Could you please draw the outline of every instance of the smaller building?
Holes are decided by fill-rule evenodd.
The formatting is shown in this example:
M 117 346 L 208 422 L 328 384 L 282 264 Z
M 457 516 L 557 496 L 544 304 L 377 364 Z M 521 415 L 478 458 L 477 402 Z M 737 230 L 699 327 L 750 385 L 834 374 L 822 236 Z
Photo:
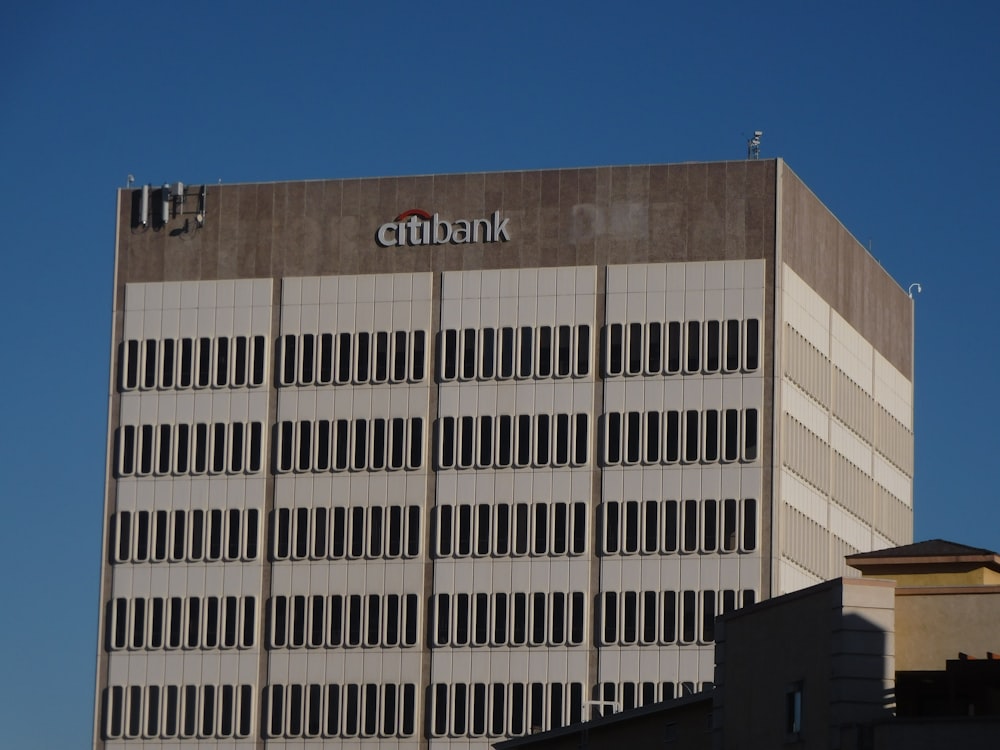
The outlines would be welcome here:
M 785 747 L 801 749 L 887 750 L 891 748 L 996 747 L 1000 741 L 1000 554 L 938 539 L 885 550 L 848 556 L 847 564 L 861 573 L 860 578 L 840 578 L 738 610 L 717 619 L 715 688 L 698 694 L 498 744 L 500 750 L 519 748 L 629 748 L 660 747 L 726 750 Z

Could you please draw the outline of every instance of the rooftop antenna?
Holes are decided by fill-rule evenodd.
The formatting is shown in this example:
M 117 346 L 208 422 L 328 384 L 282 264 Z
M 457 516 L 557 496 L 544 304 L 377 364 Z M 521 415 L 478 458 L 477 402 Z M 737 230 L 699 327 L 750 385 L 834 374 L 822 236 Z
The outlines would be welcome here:
M 912 299 L 914 298 L 914 294 L 918 294 L 922 293 L 922 287 L 920 283 L 914 281 L 908 288 L 908 296 Z
M 131 188 L 135 181 L 135 179 L 134 175 L 128 173 L 127 178 L 127 189 L 131 189 Z
M 747 144 L 747 158 L 750 160 L 758 160 L 760 157 L 760 144 L 763 131 L 755 130 L 752 138 L 748 139 Z

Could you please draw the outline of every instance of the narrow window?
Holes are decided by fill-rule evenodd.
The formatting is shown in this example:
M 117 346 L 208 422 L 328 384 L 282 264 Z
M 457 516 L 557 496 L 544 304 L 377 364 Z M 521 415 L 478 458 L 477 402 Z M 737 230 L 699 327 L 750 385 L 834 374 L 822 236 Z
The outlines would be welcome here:
M 557 466 L 564 466 L 569 463 L 571 439 L 570 432 L 570 415 L 566 414 L 559 414 L 555 416 L 555 424 L 554 457 L 553 464 Z
M 528 553 L 529 531 L 529 506 L 524 503 L 517 503 L 514 507 L 514 555 L 524 555 Z
M 339 684 L 328 684 L 326 688 L 326 735 L 335 737 L 339 735 L 341 726 L 340 718 L 341 714 L 341 693 Z
M 667 329 L 667 355 L 666 368 L 668 373 L 672 374 L 679 373 L 681 366 L 682 334 L 681 323 L 677 321 L 668 322 Z
M 700 413 L 695 410 L 689 410 L 685 412 L 684 456 L 684 460 L 690 463 L 698 461 L 700 445 L 699 442 L 699 421 Z
M 615 465 L 621 462 L 621 422 L 622 414 L 615 412 L 610 412 L 605 417 L 606 428 L 605 445 L 606 464 L 610 465 Z
M 334 449 L 334 470 L 339 471 L 343 471 L 347 469 L 349 460 L 350 450 L 350 420 L 340 419 L 335 421 L 335 427 L 334 436 L 335 440 Z
M 225 472 L 227 463 L 227 435 L 226 424 L 220 422 L 212 425 L 212 432 L 213 436 L 212 447 L 212 469 L 213 473 L 220 474 Z
M 329 610 L 330 614 L 329 627 L 329 645 L 334 646 L 342 646 L 344 633 L 343 632 L 344 597 L 340 595 L 331 595 Z
M 662 359 L 662 344 L 663 328 L 662 323 L 656 322 L 650 322 L 647 327 L 647 352 L 645 374 L 659 374 L 662 370 L 663 363 Z
M 494 736 L 506 734 L 506 685 L 502 683 L 492 683 L 490 734 Z
M 365 508 L 361 507 L 352 507 L 351 512 L 350 547 L 350 557 L 355 558 L 362 558 L 365 554 Z
M 219 644 L 220 604 L 220 598 L 216 597 L 207 597 L 205 603 L 205 622 L 204 645 L 207 648 L 217 648 Z
M 288 334 L 282 337 L 281 368 L 281 385 L 294 385 L 296 381 L 297 358 L 296 357 L 296 336 Z
M 643 591 L 642 596 L 642 630 L 640 638 L 641 642 L 645 644 L 655 643 L 658 639 L 657 624 L 657 605 L 658 593 L 654 591 Z
M 455 463 L 455 417 L 443 417 L 439 422 L 439 449 L 438 464 L 440 469 L 446 469 L 454 467 Z
M 515 344 L 515 329 L 511 327 L 503 327 L 500 332 L 500 354 L 499 377 L 502 379 L 508 379 L 514 376 Z
M 716 410 L 707 410 L 704 414 L 704 438 L 703 459 L 707 462 L 714 462 L 719 460 L 719 453 L 720 431 L 719 418 L 720 412 Z
M 512 600 L 511 615 L 511 644 L 516 646 L 525 644 L 527 639 L 528 618 L 527 595 L 524 593 L 516 592 L 511 595 Z
M 638 638 L 638 596 L 636 592 L 631 591 L 624 592 L 623 603 L 623 621 L 622 642 L 626 644 L 633 644 L 637 642 Z
M 459 431 L 460 447 L 459 451 L 458 464 L 460 468 L 467 468 L 473 465 L 474 459 L 474 447 L 476 435 L 474 425 L 475 419 L 471 416 L 465 416 L 459 418 L 460 427 Z
M 475 379 L 477 359 L 476 352 L 476 342 L 477 334 L 476 329 L 462 329 L 462 370 L 461 375 L 462 379 L 468 380 Z
M 708 552 L 715 552 L 718 546 L 717 537 L 718 522 L 717 511 L 718 504 L 716 500 L 710 499 L 702 500 L 703 512 L 702 528 L 703 532 L 703 551 Z
M 755 551 L 757 544 L 757 500 L 750 498 L 744 500 L 743 507 L 743 542 L 742 547 L 743 551 Z
M 643 502 L 643 538 L 642 551 L 647 554 L 657 552 L 659 548 L 659 502 L 651 499 Z
M 318 420 L 316 424 L 316 444 L 315 467 L 318 471 L 326 471 L 330 469 L 331 452 L 332 426 L 330 421 L 326 420 Z
M 407 533 L 406 551 L 405 553 L 407 557 L 415 557 L 419 555 L 420 545 L 420 517 L 421 509 L 418 505 L 407 506 L 406 534 Z
M 215 343 L 216 352 L 215 361 L 215 386 L 220 387 L 228 385 L 229 377 L 229 341 L 228 337 L 219 337 Z
M 551 377 L 552 373 L 553 345 L 553 329 L 549 326 L 543 326 L 539 328 L 538 339 L 538 362 L 536 371 L 537 377 Z
M 576 357 L 576 374 L 581 377 L 585 377 L 589 375 L 590 353 L 590 325 L 579 325 L 577 328 Z
M 682 551 L 687 552 L 693 552 L 697 550 L 698 546 L 698 502 L 695 500 L 685 500 L 683 505 L 684 515 L 684 530 Z
M 746 342 L 745 369 L 748 371 L 756 371 L 759 367 L 759 349 L 760 345 L 759 322 L 757 319 L 747 319 L 746 324 L 745 344 Z
M 723 552 L 735 552 L 738 546 L 737 531 L 737 501 L 734 499 L 727 499 L 722 502 L 722 538 L 721 543 Z
M 331 509 L 331 520 L 332 524 L 330 554 L 335 559 L 343 558 L 346 554 L 347 522 L 346 509 L 342 507 L 336 507 Z
M 587 463 L 589 455 L 589 442 L 588 415 L 583 413 L 574 415 L 575 427 L 573 442 L 574 459 L 573 463 L 579 466 Z
M 539 466 L 544 466 L 550 464 L 550 449 L 551 445 L 550 428 L 550 416 L 546 414 L 540 414 L 536 416 L 536 428 L 535 439 L 536 459 L 535 463 Z
M 153 425 L 141 425 L 139 431 L 139 468 L 138 473 L 141 475 L 147 475 L 152 473 L 153 467 L 153 458 L 155 445 L 154 430 Z
M 630 375 L 636 375 L 641 373 L 643 368 L 643 352 L 642 329 L 643 327 L 641 323 L 629 323 L 628 328 L 627 355 L 627 373 Z
M 352 346 L 353 338 L 351 334 L 344 332 L 337 335 L 337 366 L 336 383 L 343 384 L 349 383 L 351 379 L 352 363 L 353 359 L 352 350 Z
M 685 371 L 691 373 L 698 372 L 700 368 L 700 351 L 701 347 L 700 330 L 700 325 L 698 321 L 688 321 L 687 325 L 686 356 L 686 366 Z
M 638 463 L 642 454 L 642 441 L 641 420 L 642 416 L 640 412 L 627 412 L 626 417 L 625 460 L 626 464 L 633 464 Z
M 496 465 L 501 468 L 510 466 L 513 459 L 513 441 L 512 418 L 510 415 L 500 415 L 497 419 L 498 427 Z
M 743 457 L 745 461 L 756 461 L 758 457 L 758 410 L 750 408 L 746 410 L 744 416 L 744 446 Z
M 480 353 L 480 370 L 482 378 L 486 379 L 490 379 L 494 377 L 496 369 L 496 331 L 492 328 L 486 328 L 481 332 Z
M 516 441 L 517 445 L 516 452 L 517 466 L 522 467 L 529 466 L 531 463 L 532 452 L 531 435 L 531 416 L 526 414 L 517 416 L 517 424 Z
M 457 524 L 456 555 L 464 557 L 469 556 L 472 551 L 472 506 L 464 503 L 457 506 Z
M 386 462 L 386 420 L 381 418 L 372 420 L 372 439 L 370 459 L 370 468 L 374 470 L 381 470 L 385 468 Z
M 159 369 L 160 383 L 162 388 L 173 388 L 174 384 L 175 356 L 175 349 L 176 343 L 174 339 L 165 339 L 162 343 Z
M 623 374 L 624 368 L 624 338 L 623 324 L 611 324 L 606 327 L 605 350 L 605 374 L 610 377 L 617 376 Z
M 413 347 L 412 354 L 411 377 L 414 382 L 419 382 L 423 380 L 425 376 L 425 343 L 426 335 L 424 331 L 415 331 L 412 333 Z
M 204 515 L 204 511 L 200 510 L 191 510 L 191 517 L 190 559 L 193 561 L 198 561 L 202 559 L 204 555 L 204 538 L 205 532 Z
M 617 602 L 617 594 L 614 592 L 605 592 L 603 599 L 602 616 L 603 621 L 602 640 L 603 644 L 614 644 L 617 640 L 617 627 L 618 623 Z
M 542 503 L 539 503 L 534 506 L 534 538 L 533 553 L 536 555 L 543 555 L 547 553 L 548 549 L 548 506 Z
M 719 372 L 721 364 L 721 345 L 722 341 L 721 330 L 721 325 L 719 321 L 709 321 L 706 323 L 705 344 L 705 370 L 708 372 Z
M 662 593 L 662 618 L 661 622 L 662 628 L 662 642 L 667 643 L 673 643 L 676 639 L 677 618 L 676 611 L 676 592 L 672 591 L 666 591 Z M 669 697 L 672 697 L 672 690 Z
M 238 473 L 242 471 L 244 467 L 244 461 L 245 447 L 244 438 L 245 424 L 237 422 L 231 425 L 230 438 L 230 448 L 229 453 L 230 463 L 229 470 L 234 473 Z
M 634 554 L 638 552 L 639 548 L 639 503 L 635 501 L 627 501 L 625 504 L 624 525 L 624 535 L 623 552 L 626 554 Z
M 737 409 L 726 409 L 724 412 L 723 435 L 723 460 L 729 462 L 739 460 L 739 413 Z
M 380 331 L 375 333 L 374 362 L 374 372 L 373 381 L 376 383 L 385 383 L 389 378 L 389 333 L 385 331 Z
M 586 549 L 587 532 L 586 532 L 588 508 L 587 504 L 582 502 L 573 503 L 573 539 L 572 554 L 583 554 Z
M 571 334 L 572 328 L 568 325 L 560 325 L 557 329 L 557 340 L 556 375 L 560 377 L 566 377 L 571 374 L 572 362 L 572 338 Z
M 172 450 L 171 433 L 171 425 L 164 424 L 159 426 L 157 438 L 157 452 L 156 473 L 162 475 L 170 473 L 171 467 Z
M 533 345 L 533 328 L 526 326 L 520 327 L 519 348 L 519 360 L 518 377 L 523 378 L 530 378 L 532 375 L 533 358 L 534 354 Z
M 378 646 L 381 640 L 380 634 L 381 630 L 380 606 L 381 604 L 380 596 L 376 594 L 367 595 L 366 619 L 367 625 L 365 643 L 368 646 Z
M 725 337 L 725 368 L 727 372 L 733 372 L 738 370 L 740 366 L 740 321 L 735 319 L 726 320 Z
M 157 367 L 157 341 L 154 339 L 148 339 L 144 343 L 143 380 L 142 384 L 143 388 L 150 389 L 156 387 Z
M 489 467 L 492 463 L 492 458 L 493 450 L 492 441 L 494 432 L 493 419 L 487 415 L 479 417 L 478 454 L 477 466 L 482 467 Z
M 489 505 L 481 504 L 476 507 L 476 543 L 475 554 L 478 556 L 488 556 L 490 552 L 491 540 L 491 522 L 492 510 Z
M 552 551 L 555 554 L 566 554 L 568 543 L 568 517 L 569 513 L 567 504 L 559 502 L 552 505 L 553 520 L 552 523 L 552 534 L 553 538 Z
M 315 356 L 316 338 L 314 334 L 308 333 L 302 335 L 301 358 L 301 375 L 300 382 L 303 384 L 311 384 L 314 380 L 315 372 Z
M 354 370 L 355 375 L 354 380 L 355 383 L 364 383 L 368 382 L 370 378 L 371 352 L 371 334 L 364 332 L 359 332 L 354 336 L 356 340 Z
M 357 471 L 362 470 L 366 468 L 367 438 L 367 429 L 368 425 L 366 419 L 356 419 L 354 422 L 354 447 L 352 468 Z
M 334 378 L 334 359 L 335 351 L 333 334 L 329 333 L 322 333 L 319 338 L 319 364 L 317 382 L 321 384 L 330 384 Z
M 620 503 L 617 501 L 604 501 L 603 506 L 604 513 L 603 524 L 604 552 L 610 554 L 615 554 L 619 552 L 620 548 Z
M 393 382 L 403 382 L 407 380 L 407 360 L 408 338 L 406 331 L 397 331 L 392 334 L 393 338 L 393 363 L 392 378 Z
M 418 469 L 422 466 L 423 444 L 424 439 L 423 426 L 423 419 L 419 417 L 414 417 L 410 422 L 409 451 L 409 459 L 408 468 L 413 469 Z
M 446 381 L 453 380 L 457 377 L 458 373 L 457 365 L 458 331 L 452 329 L 448 329 L 441 332 L 440 339 L 442 343 L 441 350 L 440 373 L 441 379 Z
M 193 339 L 183 337 L 180 341 L 180 348 L 178 380 L 179 387 L 184 388 L 188 388 L 192 386 L 194 381 L 194 366 L 195 352 Z
M 179 474 L 186 474 L 190 470 L 189 461 L 190 426 L 186 424 L 177 424 L 175 432 L 176 441 L 175 446 L 175 471 Z
M 498 556 L 504 556 L 510 554 L 510 505 L 503 503 L 496 505 L 496 524 L 495 522 L 496 534 L 495 551 Z
M 120 351 L 120 380 L 121 388 L 125 390 L 131 390 L 136 388 L 138 384 L 139 358 L 139 352 L 140 342 L 136 340 L 129 340 L 122 343 Z
M 391 421 L 389 437 L 389 469 L 401 469 L 405 466 L 406 443 L 405 420 L 402 418 L 393 418 Z
M 687 643 L 694 642 L 696 635 L 697 609 L 697 603 L 696 592 L 692 590 L 687 590 L 683 592 L 681 612 L 682 620 L 682 640 Z
M 504 593 L 498 593 L 493 596 L 493 630 L 492 643 L 495 645 L 503 645 L 507 642 L 508 620 L 508 595 Z
M 252 370 L 250 386 L 259 386 L 264 384 L 267 352 L 266 338 L 263 336 L 253 336 Z
M 348 618 L 347 645 L 353 647 L 360 646 L 362 641 L 363 601 L 361 595 L 351 595 L 346 598 L 347 602 Z

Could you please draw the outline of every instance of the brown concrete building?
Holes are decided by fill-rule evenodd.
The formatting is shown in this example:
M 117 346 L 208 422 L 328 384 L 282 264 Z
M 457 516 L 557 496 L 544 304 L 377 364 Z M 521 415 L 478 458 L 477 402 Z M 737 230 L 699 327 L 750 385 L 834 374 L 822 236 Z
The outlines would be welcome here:
M 469 747 L 579 721 L 601 702 L 632 708 L 696 692 L 714 681 L 715 615 L 844 574 L 843 556 L 912 541 L 912 301 L 782 161 L 774 160 L 264 184 L 144 188 L 119 192 L 105 523 L 95 745 L 118 748 L 199 738 L 227 747 L 280 747 L 323 741 L 354 746 Z

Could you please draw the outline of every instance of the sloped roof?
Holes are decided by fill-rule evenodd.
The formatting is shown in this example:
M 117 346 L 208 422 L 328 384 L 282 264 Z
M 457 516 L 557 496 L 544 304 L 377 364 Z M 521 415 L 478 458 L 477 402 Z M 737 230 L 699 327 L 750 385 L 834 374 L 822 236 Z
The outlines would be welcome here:
M 847 565 L 859 569 L 869 568 L 884 565 L 897 565 L 947 563 L 979 563 L 1000 572 L 1000 555 L 992 550 L 974 547 L 941 539 L 934 539 L 901 546 L 846 556 Z
M 963 556 L 972 555 L 977 556 L 988 555 L 993 556 L 998 554 L 992 550 L 974 547 L 941 539 L 934 539 L 886 549 L 851 555 L 846 558 L 850 560 L 855 559 L 859 560 L 904 557 L 922 557 Z

